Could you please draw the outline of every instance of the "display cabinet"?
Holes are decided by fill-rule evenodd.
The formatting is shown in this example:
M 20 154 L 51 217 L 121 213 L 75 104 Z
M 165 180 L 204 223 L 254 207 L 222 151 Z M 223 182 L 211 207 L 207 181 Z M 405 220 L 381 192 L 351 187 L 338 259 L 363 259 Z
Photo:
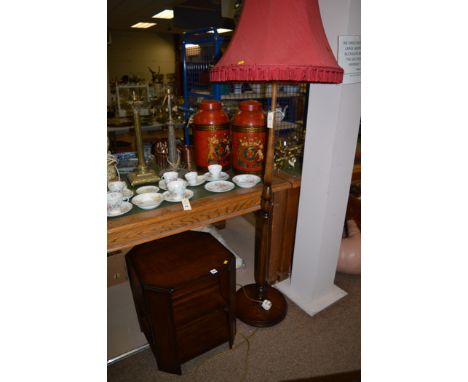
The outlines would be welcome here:
M 149 84 L 115 84 L 115 93 L 117 110 L 117 117 L 123 117 L 132 116 L 129 104 L 132 98 L 134 92 L 137 98 L 138 99 L 143 101 L 148 105 L 150 100 L 149 93 Z M 143 107 L 140 111 L 140 115 L 148 115 L 149 113 L 148 108 Z
M 223 107 L 231 119 L 239 109 L 239 102 L 245 100 L 256 100 L 261 102 L 265 111 L 270 109 L 271 99 L 271 85 L 264 82 L 226 83 L 214 83 L 209 81 L 209 72 L 219 59 L 229 42 L 229 36 L 221 36 L 212 28 L 202 29 L 185 33 L 182 43 L 182 52 L 184 103 L 183 108 L 185 115 L 185 144 L 193 143 L 190 138 L 189 129 L 191 118 L 198 108 L 199 103 L 206 98 L 222 101 Z M 306 83 L 291 82 L 281 84 L 277 98 L 275 138 L 275 167 L 281 169 L 293 169 L 300 171 L 302 160 L 307 118 L 308 87 Z
M 189 144 L 190 139 L 188 130 L 188 126 L 190 115 L 197 110 L 197 104 L 203 99 L 211 99 L 220 100 L 222 84 L 209 83 L 209 71 L 215 64 L 221 55 L 221 49 L 224 42 L 225 45 L 227 40 L 218 33 L 217 28 L 211 27 L 185 32 L 183 36 L 181 49 L 182 53 L 183 85 L 184 102 L 183 109 L 185 114 L 186 132 L 185 144 Z
M 305 83 L 285 83 L 281 85 L 277 94 L 277 106 L 275 112 L 275 168 L 280 169 L 293 169 L 300 172 L 303 154 L 303 149 L 306 130 L 308 91 L 308 85 Z M 221 98 L 224 109 L 232 119 L 239 109 L 239 103 L 244 100 L 256 100 L 262 103 L 262 107 L 264 111 L 270 110 L 271 100 L 271 84 L 246 82 L 244 83 L 231 83 L 223 86 Z

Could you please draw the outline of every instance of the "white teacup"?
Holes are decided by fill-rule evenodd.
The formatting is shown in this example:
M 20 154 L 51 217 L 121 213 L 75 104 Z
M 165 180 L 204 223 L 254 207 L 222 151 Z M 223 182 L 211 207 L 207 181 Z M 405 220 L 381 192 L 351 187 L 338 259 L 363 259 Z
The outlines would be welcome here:
M 108 215 L 116 215 L 120 213 L 121 213 L 121 211 L 123 200 L 123 194 L 120 192 L 112 192 L 112 191 L 107 193 L 107 209 Z
M 114 192 L 119 192 L 123 193 L 123 191 L 126 187 L 126 182 L 124 181 L 111 181 L 108 183 L 108 187 L 109 191 Z
M 214 179 L 218 179 L 220 175 L 221 169 L 222 171 L 222 166 L 218 164 L 213 164 L 208 166 L 208 169 L 210 173 L 212 178 Z
M 172 171 L 168 172 L 165 172 L 162 177 L 167 185 L 171 182 L 177 180 L 178 178 L 178 172 Z
M 192 171 L 185 174 L 186 181 L 187 180 L 189 185 L 193 186 L 197 184 L 198 174 L 196 171 Z
M 184 195 L 186 188 L 187 182 L 181 179 L 172 181 L 167 185 L 169 192 L 176 196 L 177 199 L 182 199 Z

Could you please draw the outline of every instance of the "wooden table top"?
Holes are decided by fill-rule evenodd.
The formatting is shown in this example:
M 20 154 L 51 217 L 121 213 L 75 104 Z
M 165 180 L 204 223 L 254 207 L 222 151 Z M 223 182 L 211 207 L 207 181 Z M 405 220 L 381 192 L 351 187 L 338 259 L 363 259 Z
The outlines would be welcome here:
M 208 194 L 199 192 L 199 198 L 196 193 L 190 201 L 192 207 L 192 211 L 184 211 L 180 203 L 165 203 L 156 209 L 144 211 L 134 205 L 133 209 L 139 212 L 108 219 L 107 251 L 114 251 L 123 249 L 164 237 L 224 220 L 258 210 L 260 209 L 260 200 L 263 184 L 259 184 L 252 189 L 244 189 L 237 187 L 233 190 L 225 193 L 212 193 Z M 272 186 L 274 192 L 285 190 L 296 186 L 285 176 L 275 175 Z

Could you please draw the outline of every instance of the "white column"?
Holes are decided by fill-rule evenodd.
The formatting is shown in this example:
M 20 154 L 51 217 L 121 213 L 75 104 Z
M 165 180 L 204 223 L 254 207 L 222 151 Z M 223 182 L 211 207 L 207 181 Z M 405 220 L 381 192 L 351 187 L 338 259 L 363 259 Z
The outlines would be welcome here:
M 351 179 L 360 119 L 360 83 L 335 85 L 329 84 L 311 84 L 309 100 L 304 158 L 293 264 L 291 277 L 275 286 L 308 313 L 313 315 L 344 296 L 346 292 L 334 285 L 334 281 Z M 336 55 L 338 35 L 360 35 L 360 0 L 328 0 L 320 2 L 320 9 L 325 30 L 332 49 Z

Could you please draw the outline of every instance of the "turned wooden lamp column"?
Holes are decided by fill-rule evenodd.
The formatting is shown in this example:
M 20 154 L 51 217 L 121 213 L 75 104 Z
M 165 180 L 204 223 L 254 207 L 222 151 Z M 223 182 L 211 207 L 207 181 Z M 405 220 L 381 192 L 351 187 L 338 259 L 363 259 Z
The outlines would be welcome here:
M 267 141 L 267 151 L 266 151 L 263 181 L 263 188 L 261 198 L 261 209 L 256 216 L 255 245 L 255 284 L 250 284 L 243 287 L 236 293 L 236 316 L 243 321 L 253 326 L 260 327 L 265 327 L 274 325 L 284 319 L 287 311 L 287 303 L 282 293 L 269 285 L 267 281 L 271 248 L 272 221 L 273 211 L 273 196 L 272 187 L 274 152 L 274 126 L 275 122 L 274 111 L 276 109 L 278 85 L 273 81 L 272 90 L 271 111 L 273 115 L 271 128 L 268 128 Z M 267 310 L 261 305 L 264 300 L 271 301 L 271 308 Z
M 261 207 L 256 221 L 255 258 L 255 283 L 242 287 L 236 294 L 237 317 L 248 324 L 259 327 L 265 327 L 277 324 L 285 317 L 287 310 L 287 303 L 281 292 L 269 285 L 267 279 L 271 247 L 273 204 L 272 179 L 273 175 L 275 113 L 278 90 L 278 82 L 304 82 L 341 83 L 343 78 L 343 69 L 339 67 L 327 40 L 323 27 L 317 0 L 296 0 L 289 2 L 282 0 L 244 0 L 241 16 L 229 46 L 220 60 L 210 73 L 210 80 L 214 82 L 234 81 L 239 82 L 272 82 L 272 97 L 270 115 L 272 126 L 268 130 L 267 150 L 265 160 Z M 271 305 L 264 301 L 268 299 Z

